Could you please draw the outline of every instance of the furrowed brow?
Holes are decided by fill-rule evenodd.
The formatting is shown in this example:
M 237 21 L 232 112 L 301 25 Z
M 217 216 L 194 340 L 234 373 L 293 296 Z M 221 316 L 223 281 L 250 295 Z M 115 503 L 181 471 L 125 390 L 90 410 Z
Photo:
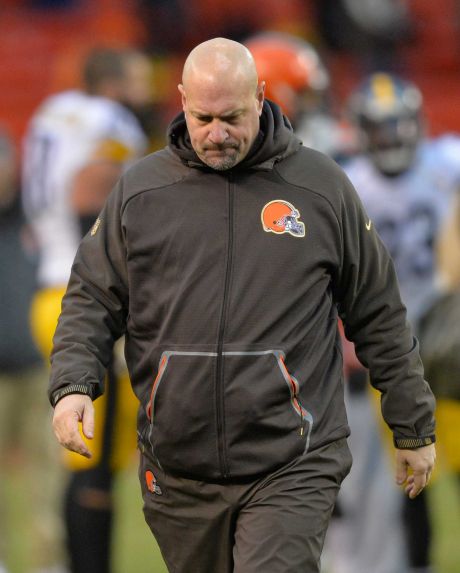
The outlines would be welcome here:
M 244 113 L 244 109 L 237 109 L 224 113 L 220 115 L 213 115 L 213 114 L 196 110 L 191 111 L 191 114 L 198 119 L 206 120 L 210 120 L 216 117 L 224 120 L 236 118 Z

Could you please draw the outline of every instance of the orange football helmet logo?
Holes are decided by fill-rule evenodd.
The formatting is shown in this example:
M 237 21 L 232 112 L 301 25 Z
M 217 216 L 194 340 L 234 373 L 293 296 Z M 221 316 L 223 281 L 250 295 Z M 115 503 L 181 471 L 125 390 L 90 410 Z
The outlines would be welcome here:
M 317 100 L 322 101 L 330 84 L 329 75 L 316 48 L 310 43 L 293 35 L 275 32 L 265 32 L 254 35 L 245 42 L 254 59 L 259 78 L 266 82 L 265 97 L 279 104 L 285 114 L 293 121 L 301 111 L 301 107 L 311 100 Z
M 156 478 L 151 470 L 147 470 L 145 473 L 146 484 L 149 491 L 158 495 L 162 495 L 162 491 L 160 487 L 157 482 Z
M 293 205 L 286 201 L 282 200 L 275 200 L 266 204 L 262 210 L 261 217 L 262 224 L 264 231 L 279 234 L 288 233 L 295 237 L 305 237 L 305 226 L 303 222 L 299 221 L 300 213 Z

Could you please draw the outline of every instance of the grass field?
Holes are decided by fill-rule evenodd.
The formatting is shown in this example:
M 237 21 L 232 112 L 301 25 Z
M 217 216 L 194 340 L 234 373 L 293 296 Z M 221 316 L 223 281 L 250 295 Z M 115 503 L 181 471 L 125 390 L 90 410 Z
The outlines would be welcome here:
M 114 544 L 114 573 L 167 573 L 167 570 L 155 541 L 143 517 L 141 493 L 136 468 L 122 474 L 118 480 L 116 496 L 118 502 Z
M 457 482 L 452 478 L 445 476 L 433 484 L 430 495 L 430 503 L 433 514 L 433 530 L 434 534 L 433 555 L 433 561 L 437 567 L 437 573 L 460 573 L 460 494 L 459 490 L 460 482 Z
M 113 562 L 114 566 L 114 573 L 168 573 L 157 546 L 143 518 L 141 497 L 136 468 L 133 467 L 118 477 L 116 488 L 117 511 L 116 515 Z M 445 475 L 440 477 L 430 488 L 430 503 L 433 510 L 434 525 L 433 561 L 436 567 L 436 573 L 460 573 L 460 492 L 452 477 Z M 8 490 L 8 495 L 17 496 L 14 504 L 16 511 L 10 517 L 10 523 L 14 529 L 12 537 L 14 562 L 9 564 L 10 573 L 26 573 L 24 566 L 27 549 L 24 543 L 24 536 L 27 532 L 27 524 L 24 524 L 20 483 L 16 483 Z

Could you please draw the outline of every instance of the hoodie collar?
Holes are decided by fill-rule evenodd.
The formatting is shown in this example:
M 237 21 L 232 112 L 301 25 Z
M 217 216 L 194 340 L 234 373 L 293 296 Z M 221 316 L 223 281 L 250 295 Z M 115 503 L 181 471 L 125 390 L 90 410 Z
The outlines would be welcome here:
M 294 134 L 292 127 L 287 117 L 283 115 L 279 106 L 269 100 L 265 100 L 260 122 L 260 130 L 247 156 L 233 168 L 235 170 L 253 168 L 251 169 L 270 170 L 276 162 L 290 155 L 299 149 L 301 142 Z M 172 121 L 168 128 L 167 135 L 169 148 L 186 164 L 191 167 L 198 167 L 210 169 L 197 155 L 192 146 L 186 125 L 185 116 L 183 111 Z

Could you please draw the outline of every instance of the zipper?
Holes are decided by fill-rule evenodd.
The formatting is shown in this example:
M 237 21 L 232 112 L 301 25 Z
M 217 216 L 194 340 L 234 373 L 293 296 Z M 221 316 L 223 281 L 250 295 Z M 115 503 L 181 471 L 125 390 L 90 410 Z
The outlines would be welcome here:
M 230 284 L 233 260 L 233 241 L 234 237 L 233 224 L 234 198 L 232 190 L 233 175 L 230 172 L 228 182 L 228 234 L 227 257 L 222 307 L 219 326 L 217 350 L 216 377 L 216 418 L 217 428 L 218 450 L 220 469 L 223 478 L 229 477 L 229 471 L 225 435 L 224 396 L 224 368 L 223 341 L 225 332 L 228 313 L 228 307 Z
M 297 380 L 290 374 L 286 366 L 283 355 L 279 359 L 285 374 L 285 375 L 289 381 L 291 388 L 292 403 L 300 418 L 300 436 L 303 437 L 305 433 L 305 429 L 307 422 L 305 414 L 305 410 L 303 408 L 298 395 L 299 388 Z
M 161 359 L 160 363 L 156 377 L 152 386 L 150 397 L 147 407 L 146 411 L 148 419 L 151 425 L 153 422 L 153 405 L 155 394 L 156 389 L 165 369 L 168 358 L 167 355 L 163 355 Z
M 307 423 L 304 415 L 304 411 L 301 403 L 297 396 L 296 398 L 297 402 L 300 410 L 301 423 L 300 434 L 301 437 L 303 437 L 305 433 L 306 422 Z

